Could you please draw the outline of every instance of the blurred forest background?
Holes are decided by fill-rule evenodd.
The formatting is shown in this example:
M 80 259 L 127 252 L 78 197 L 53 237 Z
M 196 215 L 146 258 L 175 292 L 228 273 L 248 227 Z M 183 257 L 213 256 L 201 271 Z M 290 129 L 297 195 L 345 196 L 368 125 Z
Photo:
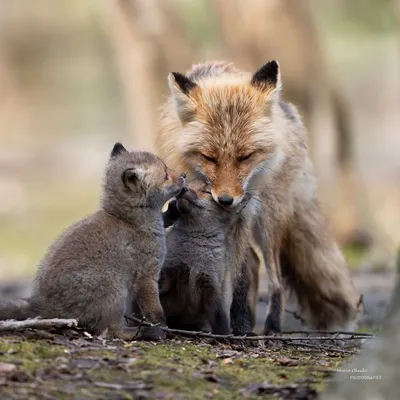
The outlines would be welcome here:
M 34 272 L 47 247 L 64 227 L 97 208 L 103 170 L 114 141 L 122 141 L 127 147 L 151 149 L 157 124 L 158 108 L 168 95 L 167 76 L 170 71 L 185 72 L 193 63 L 211 59 L 231 60 L 244 69 L 254 71 L 269 59 L 279 59 L 282 69 L 285 98 L 299 106 L 310 133 L 312 155 L 320 185 L 321 199 L 332 226 L 352 265 L 368 268 L 392 266 L 395 248 L 400 242 L 400 0 L 189 0 L 15 0 L 0 2 L 0 280 L 29 276 Z

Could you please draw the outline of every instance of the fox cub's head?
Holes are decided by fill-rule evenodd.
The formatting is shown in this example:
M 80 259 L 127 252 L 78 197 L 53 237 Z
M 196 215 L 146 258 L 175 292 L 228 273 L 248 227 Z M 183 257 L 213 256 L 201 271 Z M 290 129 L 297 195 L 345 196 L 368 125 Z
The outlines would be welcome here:
M 114 211 L 123 212 L 133 207 L 147 207 L 161 210 L 164 203 L 178 194 L 181 190 L 185 182 L 185 174 L 180 175 L 169 169 L 160 158 L 153 154 L 148 152 L 128 152 L 121 143 L 116 143 L 112 150 L 106 171 L 104 186 L 103 204 L 106 209 L 111 207 Z
M 279 94 L 281 86 L 279 65 L 275 60 L 263 65 L 254 75 L 235 72 L 206 77 L 196 80 L 179 73 L 170 73 L 169 81 L 173 102 L 182 126 L 178 147 L 180 152 L 191 172 L 206 179 L 212 186 L 211 192 L 215 201 L 224 206 L 235 207 L 243 201 L 245 195 L 259 186 L 258 177 L 272 173 L 278 169 L 283 160 L 285 142 L 284 133 L 276 114 L 280 112 Z
M 210 185 L 203 180 L 198 179 L 187 183 L 176 198 L 176 202 L 170 203 L 171 207 L 175 207 L 180 216 L 180 220 L 190 224 L 194 227 L 200 227 L 202 226 L 216 228 L 219 223 L 223 224 L 220 226 L 227 226 L 230 222 L 234 222 L 238 216 L 237 210 L 230 207 L 222 206 L 213 199 Z

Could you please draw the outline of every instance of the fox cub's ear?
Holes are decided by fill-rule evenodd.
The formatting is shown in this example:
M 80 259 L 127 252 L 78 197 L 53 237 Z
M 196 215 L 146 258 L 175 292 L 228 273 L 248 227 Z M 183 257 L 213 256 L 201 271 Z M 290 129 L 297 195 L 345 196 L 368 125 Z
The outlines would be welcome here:
M 282 84 L 281 82 L 280 67 L 277 61 L 274 60 L 267 63 L 260 68 L 253 76 L 251 80 L 251 85 L 261 90 L 266 93 L 270 94 L 279 92 L 281 88 Z
M 123 145 L 121 143 L 117 142 L 114 146 L 113 148 L 110 156 L 113 157 L 115 157 L 119 155 L 127 152 L 127 151 Z
M 176 72 L 169 73 L 168 79 L 169 85 L 175 106 L 182 123 L 186 123 L 193 119 L 194 114 L 195 110 L 195 105 L 192 95 L 195 90 L 198 89 L 198 85 L 184 75 L 180 73 Z
M 130 188 L 132 184 L 135 185 L 139 182 L 141 181 L 145 178 L 146 172 L 144 169 L 140 168 L 128 168 L 130 169 L 125 170 L 123 174 L 122 178 L 124 185 L 128 188 Z

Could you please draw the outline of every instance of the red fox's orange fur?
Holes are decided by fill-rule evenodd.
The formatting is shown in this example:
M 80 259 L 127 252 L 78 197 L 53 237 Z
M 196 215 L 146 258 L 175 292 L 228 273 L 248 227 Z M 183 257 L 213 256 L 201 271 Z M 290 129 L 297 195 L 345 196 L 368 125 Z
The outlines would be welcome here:
M 284 303 L 281 273 L 290 290 L 296 294 L 302 316 L 311 328 L 320 329 L 343 328 L 355 320 L 360 310 L 359 297 L 353 286 L 344 257 L 329 231 L 316 196 L 316 184 L 308 154 L 306 131 L 294 106 L 280 99 L 281 82 L 279 65 L 275 60 L 266 64 L 253 74 L 240 71 L 230 63 L 216 62 L 194 65 L 186 76 L 178 73 L 170 73 L 169 80 L 172 96 L 162 111 L 162 125 L 156 140 L 158 152 L 172 168 L 206 178 L 213 186 L 212 194 L 216 202 L 221 202 L 223 196 L 233 199 L 231 206 L 236 207 L 247 195 L 252 197 L 245 209 L 252 221 L 263 221 L 265 236 L 261 245 L 268 273 L 270 305 L 264 331 L 277 331 L 281 329 L 280 313 L 272 308 L 283 309 Z M 245 225 L 240 235 L 248 247 L 251 242 L 248 237 L 249 225 Z M 242 260 L 238 259 L 237 269 Z

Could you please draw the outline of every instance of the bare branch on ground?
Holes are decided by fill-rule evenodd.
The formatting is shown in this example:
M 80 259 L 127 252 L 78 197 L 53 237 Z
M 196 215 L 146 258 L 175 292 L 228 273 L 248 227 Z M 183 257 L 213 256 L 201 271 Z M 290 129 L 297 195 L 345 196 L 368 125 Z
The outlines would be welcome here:
M 14 320 L 10 320 L 0 321 L 0 331 L 20 330 L 31 329 L 37 329 L 46 330 L 56 328 L 76 328 L 79 322 L 75 319 L 60 319 L 56 318 L 52 319 L 46 319 L 34 318 L 20 321 Z

